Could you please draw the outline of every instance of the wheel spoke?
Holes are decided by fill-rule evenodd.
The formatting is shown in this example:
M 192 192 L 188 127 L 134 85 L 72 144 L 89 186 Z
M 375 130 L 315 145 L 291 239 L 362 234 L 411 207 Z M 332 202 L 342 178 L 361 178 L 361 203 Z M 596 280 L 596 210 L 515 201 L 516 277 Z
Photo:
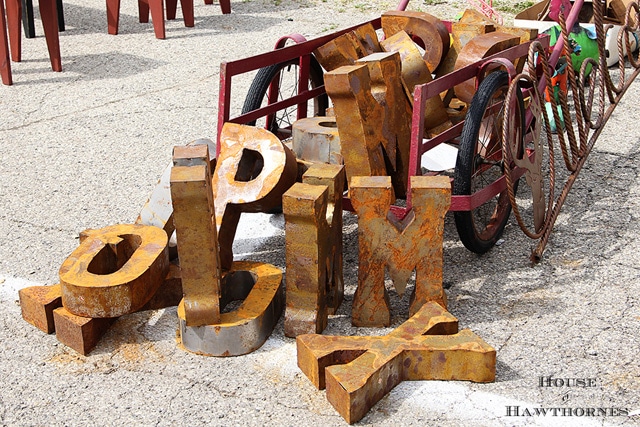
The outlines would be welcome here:
M 288 99 L 298 94 L 299 82 L 299 71 L 298 58 L 288 63 L 277 64 L 266 67 L 259 70 L 249 90 L 242 109 L 242 114 L 247 113 L 282 100 Z M 259 119 L 259 124 L 255 121 L 246 124 L 264 126 L 282 139 L 291 135 L 291 127 L 298 117 L 297 105 L 295 105 Z M 308 83 L 310 88 L 314 88 L 324 84 L 322 69 L 313 56 L 311 59 Z M 328 98 L 325 94 L 308 101 L 308 115 L 323 115 L 328 105 Z
M 501 70 L 487 76 L 480 85 L 469 107 L 460 140 L 460 146 L 454 178 L 454 195 L 472 195 L 488 187 L 503 175 L 502 135 L 504 100 L 508 89 L 509 75 Z M 454 214 L 458 231 L 463 244 L 469 249 L 478 253 L 484 253 L 492 247 L 501 234 L 510 214 L 510 205 L 505 190 L 487 200 L 472 211 L 459 211 Z

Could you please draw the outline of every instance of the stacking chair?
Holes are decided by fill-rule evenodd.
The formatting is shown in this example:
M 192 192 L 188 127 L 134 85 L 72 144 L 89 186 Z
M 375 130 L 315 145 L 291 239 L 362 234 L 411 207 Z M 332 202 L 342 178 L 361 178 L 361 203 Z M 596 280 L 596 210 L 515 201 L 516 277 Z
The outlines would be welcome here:
M 139 18 L 139 22 L 144 23 L 149 23 L 149 13 L 153 22 L 155 37 L 163 40 L 166 36 L 165 31 L 164 8 L 164 4 L 163 0 L 138 0 Z M 120 0 L 107 0 L 107 9 L 108 33 L 116 35 L 118 31 Z M 185 26 L 190 27 L 194 27 L 194 19 L 193 0 L 181 0 L 183 15 Z M 175 10 L 177 6 L 177 1 L 174 7 L 173 15 L 175 19 Z
M 166 0 L 166 12 L 167 20 L 171 20 L 175 19 L 177 6 L 177 0 Z M 223 14 L 231 14 L 231 9 L 230 0 L 220 0 L 220 4 L 221 10 Z M 205 4 L 209 5 L 213 4 L 213 0 L 204 0 Z M 181 0 L 181 5 L 184 11 L 184 6 L 183 4 L 184 0 Z
M 138 0 L 139 18 L 139 22 L 144 23 L 148 23 L 150 14 L 153 21 L 155 37 L 161 39 L 165 39 L 165 32 L 164 9 L 163 0 Z M 107 0 L 107 8 L 108 30 L 109 34 L 118 34 L 118 29 L 120 0 Z M 180 0 L 185 27 L 194 27 L 194 11 L 193 0 Z M 177 0 L 166 0 L 166 16 L 168 20 L 172 20 L 176 18 Z M 231 13 L 231 9 L 230 0 L 220 0 L 221 9 L 223 14 L 227 14 Z M 205 0 L 205 4 L 213 4 L 213 0 Z
M 35 30 L 33 8 L 33 4 L 32 0 L 22 0 L 22 4 L 23 8 L 22 11 L 23 27 L 26 38 L 35 38 L 36 36 Z M 59 31 L 65 31 L 65 26 L 62 0 L 57 0 L 56 5 L 57 5 L 58 27 Z
M 0 78 L 3 84 L 8 85 L 12 85 L 11 67 L 10 65 L 9 50 L 4 6 L 4 0 L 0 0 Z
M 8 29 L 9 48 L 11 60 L 17 62 L 21 62 L 21 47 L 22 49 L 20 23 L 22 16 L 22 5 L 21 0 L 6 0 L 6 26 L 4 20 L 4 13 L 2 13 L 2 23 L 0 23 L 0 72 L 2 72 L 2 79 L 4 84 L 11 84 L 10 66 L 7 58 L 7 65 L 3 65 L 7 52 L 5 46 L 7 39 L 5 35 L 5 25 Z M 39 0 L 39 7 L 52 68 L 55 71 L 62 71 L 61 58 L 60 54 L 56 0 Z

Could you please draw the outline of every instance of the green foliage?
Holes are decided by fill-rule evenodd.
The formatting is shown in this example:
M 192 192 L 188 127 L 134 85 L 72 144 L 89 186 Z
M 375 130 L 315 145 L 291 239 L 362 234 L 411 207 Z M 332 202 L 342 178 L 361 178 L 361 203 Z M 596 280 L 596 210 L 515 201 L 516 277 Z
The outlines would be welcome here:
M 328 27 L 324 27 L 321 32 L 329 32 L 335 30 L 337 27 L 338 29 L 338 24 L 334 24 L 336 23 L 329 25 Z
M 536 2 L 529 0 L 525 0 L 514 3 L 502 0 L 498 0 L 493 2 L 493 7 L 497 10 L 501 12 L 512 14 L 514 15 L 519 13 L 525 9 L 533 6 Z

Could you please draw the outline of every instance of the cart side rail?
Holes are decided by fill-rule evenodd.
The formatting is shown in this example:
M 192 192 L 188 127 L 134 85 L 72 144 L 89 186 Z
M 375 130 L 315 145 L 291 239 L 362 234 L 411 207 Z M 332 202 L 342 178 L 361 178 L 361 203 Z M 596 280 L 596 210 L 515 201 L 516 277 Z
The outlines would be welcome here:
M 476 88 L 482 80 L 485 72 L 492 71 L 496 66 L 507 70 L 512 78 L 516 74 L 513 65 L 516 59 L 526 57 L 532 41 L 528 41 L 502 51 L 445 75 L 432 81 L 415 87 L 413 97 L 413 109 L 409 171 L 409 175 L 421 175 L 420 161 L 423 154 L 440 144 L 455 139 L 461 134 L 464 121 L 460 122 L 449 129 L 431 138 L 424 138 L 424 122 L 426 101 L 430 98 L 448 90 L 469 79 L 476 78 Z M 452 196 L 451 210 L 471 210 L 503 191 L 506 187 L 504 176 L 475 194 L 463 196 Z M 538 39 L 547 49 L 549 45 L 549 35 L 540 35 Z M 407 193 L 406 213 L 412 208 L 410 188 Z M 524 171 L 517 171 L 521 176 Z
M 221 63 L 220 75 L 217 136 L 218 140 L 225 122 L 240 123 L 245 123 L 291 106 L 305 102 L 324 93 L 324 86 L 310 90 L 304 85 L 300 86 L 298 95 L 240 116 L 230 117 L 230 101 L 232 93 L 232 77 L 257 70 L 261 68 L 293 60 L 299 58 L 302 73 L 308 72 L 308 59 L 314 50 L 330 41 L 363 25 L 370 24 L 377 30 L 381 28 L 381 18 L 376 19 L 353 26 L 328 35 L 247 58 Z

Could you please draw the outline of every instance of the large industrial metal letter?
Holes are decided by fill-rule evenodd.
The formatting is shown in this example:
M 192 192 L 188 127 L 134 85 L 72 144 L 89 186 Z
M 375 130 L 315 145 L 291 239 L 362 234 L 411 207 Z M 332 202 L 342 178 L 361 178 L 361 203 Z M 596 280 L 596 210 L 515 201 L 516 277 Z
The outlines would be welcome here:
M 518 45 L 520 42 L 520 36 L 509 34 L 510 33 L 492 32 L 491 33 L 478 35 L 468 42 L 459 52 L 455 64 L 455 70 L 460 69 L 465 67 L 484 58 L 511 47 Z M 470 103 L 476 91 L 476 79 L 470 79 L 455 86 L 455 93 L 458 99 L 466 103 Z
M 220 319 L 219 301 L 220 297 L 220 281 L 221 275 L 217 234 L 209 165 L 209 154 L 206 144 L 197 146 L 175 147 L 173 156 L 174 166 L 171 171 L 171 197 L 174 204 L 182 207 L 174 210 L 173 219 L 179 244 L 178 248 L 184 297 L 185 321 L 188 326 L 197 326 L 218 323 Z
M 357 61 L 368 65 L 371 79 L 371 90 L 374 98 L 382 108 L 382 117 L 377 117 L 380 121 L 377 126 L 380 130 L 384 150 L 392 169 L 387 171 L 391 177 L 395 192 L 400 198 L 405 196 L 407 187 L 411 132 L 411 121 L 412 113 L 410 101 L 405 95 L 400 77 L 402 73 L 401 56 L 398 52 L 383 52 L 369 55 Z
M 371 24 L 366 24 L 332 40 L 314 51 L 314 55 L 318 61 L 327 71 L 331 71 L 342 66 L 353 65 L 357 59 L 361 58 L 375 52 L 380 52 L 380 47 L 376 32 Z
M 78 316 L 98 318 L 112 318 L 137 311 L 149 301 L 165 278 L 169 268 L 167 241 L 167 235 L 162 229 L 150 226 L 126 224 L 109 226 L 98 230 L 87 230 L 78 248 L 65 260 L 60 268 L 60 278 L 63 306 L 71 313 Z
M 316 164 L 311 166 L 303 176 L 303 183 L 297 183 L 288 190 L 283 197 L 283 207 L 286 223 L 286 288 L 285 336 L 292 337 L 305 333 L 320 333 L 327 327 L 327 314 L 334 314 L 342 301 L 344 289 L 342 270 L 342 194 L 345 183 L 344 170 L 342 166 L 321 164 Z
M 230 123 L 225 123 L 220 136 L 220 152 L 212 179 L 212 186 L 214 194 L 215 215 L 219 239 L 221 268 L 229 269 L 233 260 L 232 246 L 241 212 L 265 212 L 281 205 L 281 198 L 285 191 L 294 184 L 297 176 L 297 166 L 295 155 L 274 135 L 265 129 Z
M 429 70 L 435 70 L 446 55 L 449 49 L 450 43 L 450 37 L 445 25 L 441 20 L 427 13 L 414 11 L 386 11 L 381 18 L 381 23 L 386 39 L 401 31 L 405 32 L 414 38 L 419 39 L 424 50 L 423 57 Z
M 413 93 L 416 86 L 432 81 L 431 72 L 416 45 L 405 31 L 400 31 L 382 42 L 381 46 L 386 51 L 399 53 L 402 63 L 402 80 L 408 100 L 413 104 Z M 442 100 L 439 96 L 433 96 L 425 101 L 425 113 L 424 122 L 427 135 L 433 136 L 438 134 L 451 127 L 452 125 Z
M 220 313 L 220 323 L 193 327 L 186 325 L 184 303 L 180 302 L 177 309 L 180 341 L 185 349 L 202 355 L 215 356 L 235 356 L 249 353 L 259 348 L 266 340 L 272 331 L 280 316 L 284 305 L 284 289 L 282 285 L 282 271 L 273 265 L 257 262 L 244 261 L 246 262 L 234 262 L 231 270 L 225 272 L 221 282 L 221 294 L 220 307 L 224 308 L 229 302 L 242 300 L 241 305 L 234 311 Z
M 375 53 L 358 61 L 358 65 L 341 67 L 334 71 L 325 74 L 325 83 L 327 91 L 333 101 L 347 176 L 349 180 L 354 176 L 371 176 L 390 175 L 396 178 L 393 182 L 397 195 L 403 196 L 406 190 L 407 170 L 409 153 L 411 112 L 400 81 L 401 70 L 399 53 Z M 388 158 L 389 170 L 384 158 Z
M 451 187 L 448 177 L 440 176 L 434 177 L 412 176 L 411 182 L 412 209 L 402 221 L 389 211 L 395 198 L 389 177 L 355 177 L 350 184 L 351 200 L 358 217 L 359 258 L 358 285 L 354 298 L 352 312 L 352 323 L 356 326 L 388 326 L 390 322 L 390 311 L 387 292 L 384 284 L 386 267 L 398 293 L 402 295 L 412 272 L 416 271 L 415 287 L 410 304 L 410 315 L 415 314 L 426 301 L 434 301 L 446 308 L 446 296 L 442 287 L 442 254 L 444 218 L 450 204 Z
M 458 331 L 458 320 L 436 303 L 430 302 L 425 304 L 406 322 L 386 336 L 347 336 L 301 335 L 297 337 L 297 352 L 298 366 L 318 389 L 326 388 L 327 399 L 348 423 L 355 423 L 365 416 L 369 409 L 401 382 L 405 380 L 465 380 L 477 382 L 490 382 L 495 380 L 496 351 L 479 337 L 469 330 Z
M 171 189 L 184 296 L 177 309 L 180 340 L 185 349 L 204 355 L 227 356 L 246 354 L 260 347 L 271 332 L 281 313 L 284 303 L 284 292 L 282 284 L 282 272 L 277 268 L 267 264 L 251 262 L 236 262 L 220 277 L 216 223 L 214 219 L 216 209 L 208 167 L 208 154 L 205 146 L 197 147 L 176 148 L 174 155 L 175 165 L 171 174 Z M 222 155 L 218 165 L 236 173 L 231 177 L 238 177 L 237 170 L 241 165 L 228 166 L 235 157 Z M 249 187 L 255 193 L 245 194 L 248 200 L 260 200 L 256 195 L 264 188 L 271 189 L 280 182 L 275 177 L 275 185 Z M 264 158 L 264 169 L 277 170 L 277 166 L 284 167 L 284 160 L 276 165 L 271 157 Z M 223 312 L 228 302 L 243 300 L 240 306 L 233 311 Z M 254 167 L 252 163 L 246 172 L 253 176 Z M 232 197 L 241 198 L 242 194 L 225 193 Z M 257 177 L 262 175 L 261 171 L 255 171 Z M 228 179 L 225 183 L 230 184 L 234 180 Z M 279 152 L 284 157 L 284 152 L 280 148 Z M 232 234 L 229 243 L 233 241 Z
M 371 81 L 369 69 L 365 63 L 361 65 L 346 66 L 341 67 L 334 71 L 325 73 L 325 87 L 334 104 L 334 108 L 339 132 L 348 181 L 353 176 L 363 176 L 386 175 L 386 171 L 381 142 L 383 141 L 379 127 L 375 126 L 380 124 L 380 119 L 383 115 L 382 108 L 371 94 Z M 372 117 L 374 120 L 365 120 L 364 117 Z

